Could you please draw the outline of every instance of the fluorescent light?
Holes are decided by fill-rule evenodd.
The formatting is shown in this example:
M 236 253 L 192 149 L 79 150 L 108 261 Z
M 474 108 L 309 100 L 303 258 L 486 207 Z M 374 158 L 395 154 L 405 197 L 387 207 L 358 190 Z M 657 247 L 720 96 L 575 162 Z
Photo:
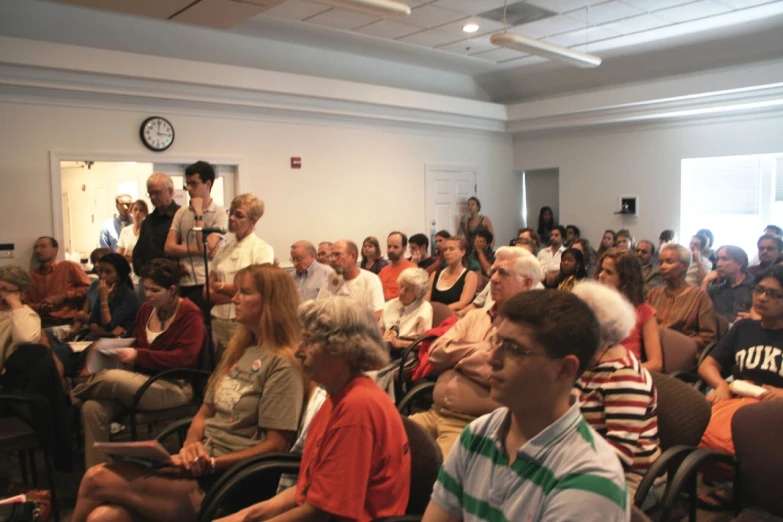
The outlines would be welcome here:
M 478 31 L 479 27 L 477 24 L 473 23 L 468 23 L 463 27 L 463 31 L 467 33 L 473 33 Z
M 410 15 L 411 9 L 409 5 L 399 1 L 393 0 L 313 0 L 319 3 L 361 12 L 382 17 L 406 17 Z
M 505 32 L 500 32 L 492 35 L 490 39 L 491 43 L 495 45 L 536 55 L 564 62 L 580 67 L 596 67 L 600 65 L 602 61 L 600 57 L 571 49 L 550 43 L 533 39 L 513 33 Z

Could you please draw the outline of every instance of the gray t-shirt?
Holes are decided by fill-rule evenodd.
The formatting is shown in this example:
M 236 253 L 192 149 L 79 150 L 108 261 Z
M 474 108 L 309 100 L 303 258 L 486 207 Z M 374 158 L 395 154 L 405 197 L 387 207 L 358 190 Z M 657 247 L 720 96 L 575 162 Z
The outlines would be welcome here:
M 205 436 L 212 441 L 206 449 L 215 457 L 240 451 L 263 442 L 268 429 L 297 432 L 304 398 L 304 385 L 302 375 L 292 360 L 261 347 L 254 346 L 247 349 L 245 353 L 221 380 L 216 389 L 207 391 L 204 403 L 213 406 L 217 412 L 205 422 Z

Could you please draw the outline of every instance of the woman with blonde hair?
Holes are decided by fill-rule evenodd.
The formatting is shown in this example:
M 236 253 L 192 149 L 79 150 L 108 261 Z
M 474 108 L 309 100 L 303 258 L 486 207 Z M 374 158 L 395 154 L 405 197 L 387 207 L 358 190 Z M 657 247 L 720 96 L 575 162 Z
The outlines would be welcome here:
M 259 454 L 285 451 L 298 426 L 304 395 L 304 376 L 294 354 L 300 338 L 297 314 L 298 294 L 290 276 L 281 268 L 266 264 L 253 265 L 239 271 L 234 281 L 238 291 L 233 299 L 238 328 L 217 368 L 210 378 L 202 407 L 192 421 L 184 444 L 178 455 L 172 456 L 170 466 L 160 470 L 150 470 L 131 463 L 100 465 L 89 469 L 82 480 L 72 520 L 76 522 L 106 520 L 195 521 L 204 497 L 221 473 L 233 465 Z

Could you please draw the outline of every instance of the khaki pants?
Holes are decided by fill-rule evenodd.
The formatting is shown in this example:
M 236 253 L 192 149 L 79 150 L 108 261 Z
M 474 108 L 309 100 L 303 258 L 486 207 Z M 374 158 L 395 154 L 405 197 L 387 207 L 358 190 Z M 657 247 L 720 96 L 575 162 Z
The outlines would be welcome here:
M 440 448 L 444 459 L 446 458 L 453 445 L 458 439 L 461 433 L 476 417 L 454 413 L 444 409 L 435 406 L 426 412 L 415 414 L 409 418 L 418 424 L 431 434 Z
M 215 350 L 215 364 L 217 364 L 237 329 L 237 323 L 233 320 L 219 318 L 212 316 L 212 333 Z
M 108 456 L 101 451 L 93 448 L 93 442 L 108 442 L 110 438 L 110 424 L 127 408 L 131 406 L 135 393 L 148 380 L 149 376 L 124 370 L 114 369 L 105 371 L 93 377 L 87 382 L 76 386 L 72 391 L 72 397 L 78 401 L 84 401 L 81 410 L 83 419 L 85 442 L 85 465 L 87 470 L 94 465 L 109 461 Z M 171 408 L 183 405 L 191 401 L 194 393 L 189 383 L 158 380 L 148 388 L 138 405 L 140 410 L 157 410 Z

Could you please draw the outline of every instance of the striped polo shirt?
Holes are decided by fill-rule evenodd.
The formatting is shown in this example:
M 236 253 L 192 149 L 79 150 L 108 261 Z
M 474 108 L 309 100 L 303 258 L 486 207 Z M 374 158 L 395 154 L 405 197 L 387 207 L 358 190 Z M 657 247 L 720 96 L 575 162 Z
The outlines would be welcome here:
M 615 452 L 587 423 L 581 415 L 578 402 L 574 402 L 568 412 L 517 450 L 517 459 L 510 465 L 504 446 L 505 427 L 510 415 L 508 408 L 501 408 L 472 422 L 463 432 L 446 459 L 434 488 L 432 500 L 450 515 L 466 522 L 479 521 L 499 522 L 574 521 L 600 522 L 629 521 L 630 507 L 622 468 Z
M 661 454 L 658 432 L 657 411 L 657 392 L 650 374 L 630 351 L 625 348 L 623 356 L 616 359 L 602 361 L 596 366 L 584 372 L 576 382 L 575 391 L 578 396 L 582 414 L 588 423 L 615 448 L 626 472 L 643 476 L 652 464 Z

